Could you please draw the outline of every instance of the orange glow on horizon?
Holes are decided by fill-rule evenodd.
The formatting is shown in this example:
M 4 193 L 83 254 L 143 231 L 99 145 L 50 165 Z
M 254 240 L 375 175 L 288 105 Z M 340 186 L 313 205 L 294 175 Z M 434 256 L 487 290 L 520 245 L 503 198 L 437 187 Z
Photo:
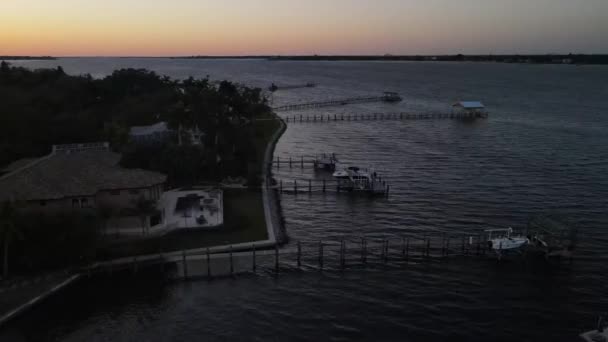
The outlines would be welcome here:
M 595 5 L 581 8 L 577 17 L 572 15 L 572 4 L 566 0 L 536 0 L 537 4 L 514 0 L 520 7 L 489 0 L 485 6 L 473 0 L 463 0 L 457 4 L 448 0 L 436 0 L 424 5 L 414 0 L 333 0 L 328 3 L 321 0 L 310 0 L 306 2 L 283 0 L 224 0 L 220 3 L 206 0 L 141 1 L 129 0 L 82 1 L 78 0 L 8 0 L 0 12 L 0 55 L 105 56 L 246 55 L 329 54 L 363 54 L 486 53 L 517 52 L 558 52 L 564 49 L 568 52 L 605 52 L 608 48 L 603 38 L 608 31 L 608 26 L 600 14 L 608 12 L 608 2 L 603 0 L 587 0 Z M 552 5 L 538 11 L 540 2 Z

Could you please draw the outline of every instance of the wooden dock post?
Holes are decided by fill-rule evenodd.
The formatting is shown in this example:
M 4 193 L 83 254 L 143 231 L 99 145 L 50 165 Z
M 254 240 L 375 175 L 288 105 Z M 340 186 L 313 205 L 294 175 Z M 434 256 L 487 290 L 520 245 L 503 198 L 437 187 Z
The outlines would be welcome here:
M 345 267 L 345 241 L 343 240 L 341 240 L 340 261 L 340 264 L 342 271 Z
M 465 253 L 465 239 L 466 239 L 464 234 L 463 233 L 462 240 L 462 245 L 461 252 L 463 256 Z
M 137 257 L 134 257 L 133 260 L 133 273 L 136 274 L 138 273 L 138 262 Z M 89 269 L 89 277 L 90 275 L 90 267 Z
M 301 267 L 301 243 L 302 242 L 298 241 L 297 246 L 297 266 L 299 270 Z
M 387 198 L 389 198 L 390 186 L 388 185 L 386 185 L 385 196 Z
M 275 245 L 275 273 L 278 273 L 279 271 L 279 252 L 278 245 Z
M 292 158 L 290 155 L 289 160 L 289 166 L 291 170 L 292 167 Z
M 323 268 L 323 245 L 322 241 L 319 241 L 319 250 L 318 257 L 319 269 L 322 270 Z
M 384 250 L 383 254 L 384 258 L 383 260 L 385 264 L 388 262 L 389 244 L 389 240 L 385 238 L 383 248 Z
M 323 179 L 323 188 L 322 190 L 324 194 L 326 191 L 326 181 L 327 180 Z
M 341 114 L 341 121 L 344 121 L 344 114 Z
M 337 121 L 337 116 L 338 115 L 334 114 L 334 121 Z
M 256 260 L 256 248 L 255 244 L 252 244 L 252 270 L 255 275 L 256 271 L 256 267 L 257 269 Z
M 294 192 L 297 196 L 297 181 L 298 180 L 294 179 Z
M 364 265 L 366 264 L 367 254 L 367 243 L 364 237 L 361 240 L 361 260 Z
M 159 252 L 160 268 L 161 273 L 164 273 L 164 266 L 165 268 L 162 252 L 163 251 Z
M 207 275 L 210 279 L 211 275 L 210 256 L 210 252 L 208 247 L 206 250 L 207 272 Z
M 184 275 L 184 280 L 187 280 L 188 278 L 188 271 L 186 259 L 186 255 L 185 250 L 182 250 L 182 264 Z
M 232 245 L 230 245 L 229 248 L 229 253 L 230 271 L 230 275 L 232 276 L 234 272 L 233 257 Z

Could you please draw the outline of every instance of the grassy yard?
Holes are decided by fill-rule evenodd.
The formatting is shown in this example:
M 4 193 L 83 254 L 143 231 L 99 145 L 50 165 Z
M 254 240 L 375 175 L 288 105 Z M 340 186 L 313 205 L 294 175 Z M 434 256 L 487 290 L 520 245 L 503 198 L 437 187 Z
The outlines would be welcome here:
M 225 245 L 264 240 L 268 238 L 267 234 L 262 195 L 262 191 L 258 189 L 253 190 L 239 189 L 225 189 L 224 194 L 224 226 L 218 229 L 212 230 L 197 229 L 177 231 L 161 237 L 155 237 L 147 239 L 112 243 L 99 247 L 99 257 L 103 259 L 116 258 L 135 255 L 153 254 L 161 251 L 165 252 L 221 245 Z M 258 168 L 261 172 L 266 148 L 272 136 L 281 127 L 277 120 L 255 121 L 256 129 L 255 143 L 258 156 Z M 274 118 L 274 114 L 268 114 L 267 118 Z

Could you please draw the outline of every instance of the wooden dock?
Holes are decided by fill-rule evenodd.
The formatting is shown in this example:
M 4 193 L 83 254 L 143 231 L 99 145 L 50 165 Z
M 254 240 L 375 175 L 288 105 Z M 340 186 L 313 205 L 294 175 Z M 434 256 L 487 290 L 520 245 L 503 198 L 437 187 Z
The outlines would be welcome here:
M 431 120 L 444 119 L 467 120 L 484 119 L 488 118 L 488 113 L 431 113 L 408 113 L 403 112 L 399 113 L 381 113 L 359 114 L 308 115 L 302 115 L 282 116 L 286 123 L 322 123 L 352 121 L 367 121 L 390 120 Z
M 315 83 L 296 84 L 286 85 L 277 85 L 273 83 L 269 88 L 270 91 L 291 90 L 295 89 L 308 88 L 313 88 L 317 86 Z
M 340 99 L 304 103 L 290 104 L 271 108 L 275 111 L 284 111 L 299 110 L 324 107 L 341 106 L 351 104 L 361 103 L 384 102 L 398 102 L 402 99 L 395 94 L 391 93 L 378 96 L 369 96 L 355 97 Z
M 349 185 L 334 179 L 279 179 L 276 185 L 270 186 L 270 188 L 277 189 L 280 194 L 293 194 L 295 195 L 303 193 L 313 194 L 314 193 L 327 193 L 331 192 L 349 194 L 366 194 L 388 198 L 390 191 L 390 185 L 379 177 L 372 182 L 368 184 L 367 183 L 365 188 L 360 188 L 353 184 Z
M 410 232 L 400 236 L 375 237 L 353 236 L 338 240 L 305 241 L 301 239 L 282 248 L 279 247 L 260 249 L 253 242 L 250 247 L 243 246 L 238 249 L 228 246 L 220 251 L 212 252 L 208 249 L 199 249 L 195 251 L 178 251 L 123 259 L 120 263 L 111 261 L 94 265 L 80 271 L 84 275 L 100 274 L 110 276 L 128 273 L 135 274 L 144 270 L 156 270 L 173 278 L 186 280 L 199 279 L 212 279 L 216 277 L 229 277 L 241 274 L 272 273 L 276 275 L 292 271 L 335 271 L 356 270 L 368 268 L 388 267 L 394 269 L 422 263 L 435 262 L 458 258 L 473 258 L 490 259 L 500 262 L 505 259 L 536 257 L 546 261 L 553 257 L 558 262 L 562 260 L 571 261 L 575 245 L 559 254 L 549 254 L 532 244 L 523 249 L 501 257 L 489 248 L 486 232 L 432 231 L 430 232 Z

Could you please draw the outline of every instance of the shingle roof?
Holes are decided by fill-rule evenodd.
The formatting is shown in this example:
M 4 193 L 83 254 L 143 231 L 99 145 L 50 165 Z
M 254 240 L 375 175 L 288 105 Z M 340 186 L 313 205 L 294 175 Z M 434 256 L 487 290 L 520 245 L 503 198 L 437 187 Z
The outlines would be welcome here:
M 38 158 L 23 158 L 25 159 L 20 159 L 11 163 L 6 166 L 1 170 L 0 169 L 0 173 L 9 173 L 15 171 L 28 165 L 38 160 Z
M 156 133 L 162 133 L 167 132 L 169 131 L 168 126 L 166 122 L 160 122 L 155 124 L 147 126 L 134 126 L 130 128 L 130 135 L 133 136 L 148 135 Z
M 109 151 L 83 151 L 71 153 L 55 153 L 39 159 L 31 164 L 8 174 L 0 178 L 0 201 L 9 200 L 41 200 L 58 199 L 66 197 L 89 196 L 96 194 L 99 190 L 126 189 L 143 188 L 164 183 L 167 177 L 160 173 L 138 169 L 125 169 L 118 166 L 120 155 Z

